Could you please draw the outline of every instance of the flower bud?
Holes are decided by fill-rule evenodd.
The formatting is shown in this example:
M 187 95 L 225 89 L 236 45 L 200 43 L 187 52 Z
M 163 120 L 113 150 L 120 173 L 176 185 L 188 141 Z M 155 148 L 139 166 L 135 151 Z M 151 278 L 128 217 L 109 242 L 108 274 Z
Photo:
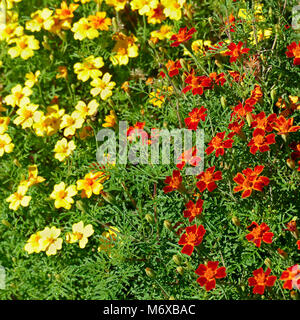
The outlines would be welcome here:
M 294 300 L 298 300 L 299 298 L 299 296 L 297 292 L 293 290 L 290 292 L 291 299 L 292 298 Z
M 246 119 L 249 126 L 251 126 L 252 121 L 253 123 L 253 118 L 251 113 L 247 113 L 246 115 Z
M 234 225 L 239 227 L 240 225 L 240 220 L 235 216 L 232 217 L 232 222 Z
M 178 265 L 182 264 L 181 263 L 181 259 L 180 256 L 176 255 L 173 255 L 173 258 L 172 258 L 174 262 Z
M 275 101 L 277 95 L 277 91 L 276 88 L 273 88 L 270 93 L 270 94 L 272 101 Z
M 174 296 L 170 296 L 169 299 L 170 300 L 175 300 L 175 297 Z
M 164 223 L 164 227 L 171 231 L 173 231 L 173 228 L 170 222 L 171 221 L 165 220 Z
M 157 277 L 156 276 L 155 273 L 151 268 L 147 267 L 146 269 L 145 267 L 145 271 L 148 277 L 153 278 Z
M 287 159 L 286 162 L 289 168 L 294 169 L 295 167 L 295 161 L 291 159 Z
M 145 215 L 145 219 L 146 219 L 148 223 L 152 224 L 154 221 L 153 215 L 149 214 L 147 214 Z
M 221 96 L 221 99 L 220 99 L 222 107 L 225 109 L 226 107 L 226 102 L 227 102 L 225 97 L 223 96 Z
M 184 271 L 183 267 L 180 266 L 176 268 L 176 271 L 181 275 L 185 274 L 184 273 Z
M 16 159 L 14 159 L 13 162 L 16 166 L 20 168 L 21 166 L 20 162 Z
M 13 226 L 6 220 L 4 219 L 0 221 L 2 222 L 1 223 L 6 226 L 10 228 L 11 227 Z
M 77 200 L 76 203 L 76 208 L 81 211 L 84 212 L 85 212 L 84 205 L 83 207 L 83 202 L 81 200 Z
M 215 60 L 215 64 L 220 68 L 223 66 L 220 60 L 216 59 Z
M 265 265 L 269 268 L 271 268 L 271 260 L 268 258 L 267 257 L 264 261 Z

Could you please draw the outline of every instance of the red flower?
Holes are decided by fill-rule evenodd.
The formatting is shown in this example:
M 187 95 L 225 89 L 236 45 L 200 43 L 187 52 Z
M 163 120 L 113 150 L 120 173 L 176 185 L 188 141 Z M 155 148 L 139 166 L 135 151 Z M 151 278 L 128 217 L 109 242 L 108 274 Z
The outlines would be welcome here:
M 214 87 L 214 83 L 215 84 L 223 86 L 226 81 L 225 74 L 223 72 L 219 74 L 218 74 L 215 72 L 211 73 L 210 72 L 209 76 L 213 82 L 212 86 L 210 87 L 212 88 Z
M 200 179 L 197 183 L 196 185 L 198 189 L 202 192 L 206 189 L 210 192 L 211 192 L 218 187 L 217 186 L 215 182 L 216 181 L 222 180 L 222 172 L 220 171 L 213 172 L 215 171 L 215 166 L 209 168 L 204 172 L 203 172 L 196 177 L 198 179 Z
M 235 43 L 230 43 L 228 46 L 229 51 L 224 52 L 224 55 L 227 55 L 231 57 L 229 61 L 230 61 L 230 63 L 234 62 L 239 58 L 240 58 L 242 54 L 246 54 L 248 53 L 250 49 L 248 48 L 243 48 L 242 50 L 243 43 L 244 42 L 240 41 L 237 46 Z
M 263 268 L 259 268 L 259 269 L 253 271 L 253 273 L 254 277 L 249 277 L 248 282 L 249 286 L 254 286 L 253 291 L 254 294 L 264 294 L 265 287 L 273 287 L 277 278 L 276 276 L 269 276 L 271 272 L 271 270 L 269 267 L 264 273 Z
M 195 246 L 197 246 L 202 242 L 203 238 L 204 235 L 206 231 L 203 226 L 204 225 L 200 225 L 197 229 L 196 223 L 195 225 L 191 226 L 185 228 L 186 233 L 183 234 L 179 240 L 178 244 L 183 246 L 181 253 L 191 256 Z
M 228 134 L 228 138 L 232 138 L 233 136 L 238 135 L 238 136 L 243 137 L 244 136 L 242 130 L 243 127 L 245 123 L 244 120 L 239 121 L 241 122 L 236 121 L 229 123 L 228 128 L 231 132 Z
M 196 30 L 195 28 L 191 28 L 188 32 L 187 29 L 187 27 L 183 28 L 180 28 L 178 34 L 174 34 L 170 39 L 170 41 L 175 41 L 169 46 L 173 47 L 177 47 L 180 44 L 189 40 L 192 38 L 192 34 L 196 32 Z
M 269 227 L 266 223 L 261 223 L 263 224 L 259 225 L 255 222 L 252 222 L 252 224 L 246 228 L 250 231 L 250 233 L 246 235 L 246 239 L 251 242 L 252 242 L 257 246 L 255 247 L 260 247 L 262 241 L 270 244 L 272 243 L 272 237 L 275 235 L 271 232 L 269 232 L 270 228 Z
M 253 115 L 253 121 L 251 124 L 251 128 L 259 128 L 265 131 L 270 132 L 273 130 L 271 123 L 277 118 L 276 114 L 272 114 L 266 118 L 265 111 L 264 113 L 263 111 L 256 115 Z
M 233 109 L 233 111 L 231 115 L 230 121 L 234 118 L 238 120 L 241 119 L 243 119 L 249 116 L 251 117 L 253 115 L 251 114 L 254 108 L 255 100 L 250 100 L 247 102 L 251 102 L 252 104 L 249 103 L 245 103 L 244 107 L 243 104 L 241 102 L 236 106 Z
M 169 76 L 172 77 L 179 74 L 179 69 L 182 68 L 182 67 L 179 60 L 176 62 L 171 60 L 170 59 L 166 65 L 166 67 L 168 71 Z
M 200 120 L 205 121 L 205 119 L 207 115 L 205 112 L 208 110 L 202 106 L 200 107 L 202 108 L 195 108 L 190 112 L 188 113 L 189 117 L 184 120 L 186 125 L 188 129 L 195 130 L 197 130 L 197 127 Z
M 208 261 L 206 265 L 202 264 L 199 265 L 195 272 L 196 274 L 200 276 L 197 280 L 200 286 L 205 286 L 206 291 L 209 291 L 215 288 L 216 284 L 216 280 L 214 279 L 218 279 L 223 278 L 227 276 L 225 267 L 219 267 L 218 269 L 219 262 L 217 261 Z
M 294 42 L 287 46 L 288 51 L 286 51 L 286 55 L 289 59 L 290 58 L 294 57 L 293 64 L 296 65 L 300 65 L 300 40 L 298 44 L 294 41 Z
M 268 185 L 269 183 L 269 178 L 262 176 L 258 177 L 261 172 L 263 171 L 264 167 L 259 165 L 254 168 L 254 170 L 248 168 L 242 171 L 244 173 L 237 173 L 233 180 L 238 184 L 233 190 L 234 192 L 238 192 L 243 191 L 242 195 L 242 199 L 250 196 L 252 192 L 252 190 L 262 191 L 263 187 Z
M 263 93 L 260 86 L 256 84 L 255 84 L 254 88 L 251 92 L 251 98 L 255 99 L 258 102 L 263 97 Z
M 274 130 L 278 131 L 278 134 L 281 135 L 285 135 L 291 132 L 297 132 L 300 128 L 300 126 L 293 126 L 293 124 L 294 118 L 291 118 L 287 119 L 283 116 L 282 115 L 280 116 L 272 122 L 272 126 Z
M 286 289 L 292 290 L 293 288 L 299 290 L 300 288 L 300 265 L 296 265 L 298 264 L 295 265 L 290 267 L 284 271 L 283 272 L 279 280 L 280 280 L 284 281 L 283 288 Z
M 182 177 L 179 170 L 174 170 L 172 176 L 167 176 L 164 182 L 168 185 L 163 188 L 163 190 L 166 194 L 167 193 L 180 188 L 181 186 L 182 181 Z
M 297 243 L 298 249 L 299 251 L 300 249 L 300 240 L 297 240 L 296 245 Z
M 230 75 L 233 79 L 233 81 L 239 83 L 237 82 L 242 82 L 245 77 L 245 73 L 241 75 L 238 71 L 228 71 Z
M 197 166 L 201 159 L 197 154 L 198 150 L 197 151 L 196 147 L 192 147 L 192 148 L 184 152 L 178 159 L 179 162 L 180 160 L 182 161 L 175 166 L 182 171 L 183 168 L 186 164 L 187 163 L 193 166 Z
M 188 91 L 192 90 L 192 94 L 195 95 L 197 94 L 202 95 L 204 91 L 205 88 L 207 88 L 211 87 L 211 78 L 204 76 L 195 76 L 195 74 L 194 70 L 191 70 L 191 71 L 187 76 L 185 79 L 185 83 L 186 83 L 189 85 L 185 87 L 182 90 L 183 93 L 187 93 Z
M 196 203 L 194 203 L 191 200 L 185 205 L 187 209 L 183 211 L 185 219 L 186 218 L 190 218 L 189 219 L 190 224 L 196 217 L 197 216 L 201 214 L 203 210 L 203 205 L 204 201 L 202 199 L 198 199 Z
M 143 130 L 145 126 L 145 122 L 135 122 L 137 123 L 133 126 L 130 126 L 127 131 L 127 137 L 130 142 L 135 141 L 138 137 L 142 139 L 142 143 L 148 143 L 149 145 L 148 134 L 145 130 Z
M 264 152 L 269 151 L 270 149 L 269 145 L 272 144 L 276 143 L 275 138 L 275 134 L 270 134 L 266 136 L 265 137 L 265 132 L 264 130 L 260 128 L 256 128 L 253 133 L 253 137 L 248 144 L 249 147 L 250 145 L 250 151 L 252 154 L 256 154 L 257 151 Z
M 217 157 L 220 155 L 224 155 L 224 149 L 227 148 L 232 148 L 232 145 L 234 141 L 235 140 L 231 139 L 224 140 L 225 136 L 225 131 L 223 132 L 217 133 L 217 134 L 208 144 L 209 146 L 205 151 L 207 154 L 208 155 L 215 151 L 216 158 Z

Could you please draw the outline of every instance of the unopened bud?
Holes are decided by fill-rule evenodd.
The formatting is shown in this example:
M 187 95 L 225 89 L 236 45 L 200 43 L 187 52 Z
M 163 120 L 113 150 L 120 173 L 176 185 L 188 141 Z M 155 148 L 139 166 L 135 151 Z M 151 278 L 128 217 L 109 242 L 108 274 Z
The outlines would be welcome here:
M 221 99 L 220 99 L 222 107 L 225 109 L 227 104 L 225 103 L 227 102 L 225 97 L 223 96 L 221 96 Z
M 169 299 L 170 300 L 175 300 L 175 297 L 174 296 L 170 296 Z
M 112 27 L 113 33 L 119 32 L 118 31 L 118 26 L 117 21 L 115 17 L 113 17 L 112 20 Z
M 298 300 L 299 298 L 299 296 L 297 292 L 293 290 L 290 292 L 291 299 L 292 298 L 294 300 Z
M 253 123 L 253 118 L 251 113 L 247 113 L 246 115 L 246 119 L 249 126 L 251 126 L 252 121 Z
M 164 227 L 171 231 L 173 230 L 172 226 L 170 222 L 171 221 L 165 220 L 164 223 Z
M 220 60 L 216 59 L 215 60 L 215 64 L 220 68 L 223 66 Z
M 264 261 L 265 265 L 269 268 L 271 268 L 271 260 L 268 258 L 267 257 Z
M 271 98 L 273 102 L 275 101 L 277 94 L 277 90 L 274 88 L 273 88 L 270 93 Z
M 286 162 L 289 168 L 294 169 L 295 167 L 295 161 L 291 159 L 287 159 Z
M 180 63 L 182 67 L 182 68 L 187 69 L 188 69 L 188 66 L 185 60 L 181 58 L 180 60 L 179 58 Z
M 155 273 L 151 268 L 147 267 L 146 269 L 145 267 L 145 271 L 148 277 L 149 276 L 151 278 L 155 278 L 156 277 Z
M 14 159 L 13 162 L 17 167 L 21 167 L 21 166 L 20 162 L 16 159 Z
M 153 215 L 149 214 L 147 214 L 145 215 L 145 219 L 146 219 L 148 223 L 152 224 L 154 220 Z
M 240 220 L 235 216 L 233 216 L 232 219 L 232 223 L 236 226 L 240 226 Z
M 173 255 L 173 261 L 178 265 L 182 264 L 181 263 L 181 259 L 180 256 L 176 255 Z
M 2 221 L 1 219 L 1 223 L 6 226 L 10 228 L 11 226 L 11 225 L 8 221 L 3 219 Z
M 114 202 L 114 198 L 110 193 L 106 192 L 102 191 L 104 192 L 101 192 L 101 194 L 104 200 L 112 204 Z
M 286 143 L 287 139 L 288 134 L 281 134 L 282 139 L 283 139 Z
M 176 268 L 176 271 L 181 275 L 185 274 L 184 273 L 184 271 L 183 267 L 180 266 Z
M 76 203 L 76 208 L 81 211 L 84 212 L 85 212 L 84 205 L 83 207 L 83 202 L 81 200 L 77 200 Z

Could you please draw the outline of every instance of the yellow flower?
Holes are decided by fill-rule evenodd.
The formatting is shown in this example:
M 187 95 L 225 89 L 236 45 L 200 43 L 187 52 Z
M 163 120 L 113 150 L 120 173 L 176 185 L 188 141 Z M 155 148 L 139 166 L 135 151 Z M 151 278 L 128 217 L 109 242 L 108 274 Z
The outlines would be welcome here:
M 10 195 L 6 200 L 8 202 L 10 202 L 9 208 L 12 210 L 16 211 L 20 206 L 26 207 L 28 206 L 31 199 L 31 196 L 27 196 L 25 195 L 28 189 L 28 187 L 24 185 L 19 185 L 17 191 Z
M 113 6 L 116 11 L 119 11 L 124 9 L 126 4 L 128 0 L 105 0 L 107 5 L 112 6 Z
M 164 95 L 159 94 L 161 93 L 160 89 L 157 89 L 156 92 L 151 92 L 149 95 L 150 100 L 148 101 L 154 106 L 158 106 L 160 108 L 162 104 L 165 100 Z
M 66 188 L 65 184 L 66 183 L 62 182 L 60 183 L 55 185 L 54 188 L 53 192 L 51 193 L 50 198 L 55 200 L 55 208 L 60 208 L 62 207 L 68 210 L 71 208 L 71 204 L 75 203 L 73 202 L 75 201 L 71 198 L 77 194 L 76 186 L 74 185 L 70 185 L 70 186 Z
M 91 85 L 92 86 L 95 88 L 92 88 L 90 92 L 92 96 L 96 96 L 100 94 L 100 96 L 102 100 L 106 100 L 108 98 L 112 95 L 112 91 L 113 87 L 117 84 L 114 82 L 110 82 L 111 76 L 109 73 L 105 73 L 102 78 L 103 79 L 97 78 L 92 80 Z
M 73 243 L 79 241 L 79 246 L 81 249 L 85 248 L 86 245 L 88 241 L 88 237 L 90 237 L 94 232 L 93 228 L 91 224 L 89 224 L 85 226 L 84 225 L 83 221 L 81 221 L 72 225 L 72 232 L 67 233 L 66 236 L 66 241 L 69 243 Z
M 85 198 L 85 197 L 89 198 L 94 194 L 99 195 L 100 191 L 104 189 L 103 188 L 102 182 L 107 179 L 107 175 L 106 177 L 103 172 L 99 171 L 97 172 L 89 172 L 89 173 L 85 175 L 84 179 L 78 180 L 77 183 L 77 190 L 83 190 L 80 197 Z
M 67 67 L 65 66 L 60 66 L 57 68 L 58 74 L 56 74 L 56 79 L 62 78 L 67 79 L 68 73 Z
M 30 101 L 29 97 L 32 93 L 32 90 L 29 88 L 25 86 L 26 87 L 23 87 L 19 84 L 17 85 L 11 89 L 11 95 L 6 96 L 4 99 L 4 100 L 7 105 L 11 105 L 13 107 L 17 106 L 22 107 L 23 107 L 31 102 Z
M 0 40 L 9 42 L 11 39 L 15 38 L 20 37 L 23 35 L 24 29 L 23 27 L 18 25 L 18 23 L 9 23 L 5 24 L 0 24 Z
M 83 4 L 90 2 L 92 0 L 74 0 L 74 2 L 81 2 Z
M 109 30 L 109 26 L 113 23 L 112 22 L 110 18 L 106 18 L 106 12 L 97 12 L 96 15 L 91 15 L 87 18 L 90 22 L 91 27 L 97 29 L 104 31 L 108 31 Z
M 66 137 L 74 135 L 76 130 L 77 129 L 81 128 L 84 122 L 84 118 L 82 118 L 80 113 L 77 111 L 73 111 L 71 115 L 65 114 L 62 118 L 62 123 L 61 121 L 60 129 L 64 129 L 64 136 Z
M 119 229 L 115 227 L 109 227 L 108 231 L 104 231 L 102 234 L 102 238 L 100 238 L 100 242 L 101 242 L 100 246 L 98 248 L 98 252 L 102 251 L 106 252 L 110 257 L 111 255 L 111 248 L 115 245 L 112 243 L 116 241 L 118 237 L 118 233 L 120 233 Z
M 153 8 L 148 12 L 146 13 L 147 17 L 148 24 L 149 23 L 153 24 L 162 23 L 166 18 L 166 17 L 163 12 L 165 7 L 160 4 L 158 4 L 157 7 Z
M 39 41 L 34 38 L 34 36 L 31 36 L 25 35 L 18 38 L 10 39 L 9 44 L 13 43 L 17 44 L 13 47 L 8 50 L 8 54 L 13 58 L 19 57 L 20 55 L 22 59 L 26 60 L 33 56 L 34 54 L 34 50 L 38 50 L 40 48 L 39 45 Z
M 267 28 L 269 29 L 259 29 L 257 32 L 256 36 L 257 38 L 257 42 L 259 42 L 265 39 L 267 39 L 271 37 L 272 33 L 272 28 Z M 253 30 L 248 34 L 250 34 L 250 38 L 249 38 L 252 44 L 255 44 L 256 42 L 256 41 Z
M 102 57 L 98 57 L 96 58 L 92 55 L 84 59 L 83 63 L 78 63 L 74 64 L 74 71 L 77 75 L 78 80 L 80 80 L 84 82 L 86 81 L 90 78 L 94 79 L 99 77 L 102 76 L 102 72 L 99 69 L 104 66 L 103 58 Z
M 134 10 L 138 10 L 139 14 L 142 15 L 146 14 L 147 13 L 152 9 L 156 8 L 158 4 L 158 0 L 132 0 L 130 3 L 131 9 Z
M 115 65 L 127 65 L 129 60 L 129 58 L 137 57 L 138 55 L 138 48 L 136 44 L 135 46 L 135 41 L 136 43 L 137 39 L 134 35 L 130 36 L 127 36 L 120 32 L 121 33 L 117 33 L 113 36 L 113 40 L 117 41 L 112 51 L 114 55 L 110 57 L 111 62 Z
M 29 253 L 27 254 L 38 253 L 42 251 L 41 238 L 40 231 L 39 231 L 36 233 L 31 235 L 29 239 L 28 239 L 26 244 L 23 249 Z
M 75 108 L 80 114 L 82 118 L 86 118 L 87 116 L 91 116 L 95 114 L 97 112 L 99 105 L 99 103 L 94 99 L 88 103 L 88 105 L 83 101 L 79 101 L 75 107 Z
M 27 79 L 25 83 L 25 86 L 29 88 L 32 88 L 38 81 L 38 77 L 39 77 L 41 73 L 38 69 L 35 73 L 31 72 L 26 74 L 25 77 Z
M 99 32 L 94 28 L 91 26 L 89 20 L 86 18 L 81 18 L 78 22 L 74 23 L 74 24 L 71 30 L 74 34 L 74 39 L 82 41 L 80 40 L 82 40 L 86 38 L 91 39 L 93 39 L 99 36 Z
M 63 160 L 72 154 L 72 153 L 76 148 L 74 141 L 70 141 L 68 142 L 66 138 L 64 138 L 58 141 L 57 142 L 54 149 L 55 154 L 54 157 L 58 160 L 62 162 Z
M 28 187 L 30 187 L 34 185 L 42 182 L 45 181 L 45 178 L 38 176 L 38 170 L 37 165 L 32 165 L 28 167 L 28 179 L 20 182 L 20 185 L 24 185 Z
M 0 117 L 0 135 L 2 135 L 7 131 L 9 122 L 10 122 L 10 118 L 8 117 Z
M 101 126 L 106 127 L 113 127 L 117 124 L 116 123 L 117 118 L 115 112 L 112 110 L 111 110 L 109 115 L 106 116 L 104 120 L 106 122 Z
M 34 116 L 37 111 L 36 111 L 39 106 L 34 104 L 29 104 L 19 108 L 16 112 L 19 116 L 13 121 L 14 124 L 23 126 L 22 127 L 22 129 L 24 129 L 32 126 L 34 122 Z
M 7 5 L 7 9 L 12 9 L 15 3 L 21 2 L 23 0 L 6 0 Z
M 14 144 L 10 142 L 12 141 L 10 136 L 6 133 L 2 135 L 0 135 L 0 156 L 1 158 L 4 154 L 5 153 L 11 153 L 13 151 L 14 145 Z
M 44 230 L 40 231 L 40 235 L 41 239 L 39 240 L 41 244 L 42 251 L 45 251 L 48 256 L 57 254 L 57 250 L 60 250 L 62 247 L 62 242 L 63 242 L 62 238 L 59 238 L 60 234 L 61 234 L 61 230 L 53 226 L 52 228 L 46 227 Z
M 162 25 L 160 29 L 151 32 L 151 40 L 155 43 L 159 40 L 170 39 L 173 34 L 174 34 L 172 26 L 166 25 Z
M 26 30 L 28 30 L 32 32 L 39 32 L 43 28 L 47 30 L 48 30 L 53 26 L 54 22 L 52 18 L 53 11 L 47 8 L 42 9 L 44 10 L 38 10 L 32 13 L 31 16 L 31 20 L 27 21 L 25 25 Z
M 187 1 L 185 0 L 161 0 L 161 4 L 165 7 L 164 11 L 163 11 L 166 17 L 168 17 L 173 20 L 175 20 L 177 21 L 181 19 L 182 15 L 181 9 L 185 3 Z

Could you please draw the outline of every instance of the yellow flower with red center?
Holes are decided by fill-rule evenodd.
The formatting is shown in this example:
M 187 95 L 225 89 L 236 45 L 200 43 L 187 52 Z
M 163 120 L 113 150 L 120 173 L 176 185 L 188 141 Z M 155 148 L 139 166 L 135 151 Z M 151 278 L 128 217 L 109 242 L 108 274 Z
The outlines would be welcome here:
M 33 56 L 34 54 L 34 50 L 38 50 L 40 48 L 39 45 L 39 41 L 34 38 L 34 36 L 23 35 L 22 37 L 11 39 L 8 44 L 16 43 L 14 44 L 16 45 L 8 50 L 8 54 L 13 58 L 19 57 L 19 55 L 22 59 L 26 60 Z
M 127 65 L 129 61 L 129 58 L 133 58 L 138 56 L 138 48 L 135 42 L 137 42 L 137 38 L 134 35 L 128 36 L 120 32 L 114 35 L 112 39 L 116 41 L 116 43 L 112 51 L 114 55 L 110 57 L 111 62 L 115 65 Z
M 105 73 L 102 78 L 103 79 L 97 78 L 93 79 L 92 83 L 91 81 L 91 86 L 95 87 L 93 88 L 92 88 L 90 92 L 92 96 L 95 96 L 100 95 L 101 99 L 104 100 L 105 100 L 111 96 L 112 96 L 112 91 L 113 87 L 117 84 L 114 82 L 110 81 L 112 76 L 108 73 Z
M 78 180 L 77 183 L 77 191 L 82 190 L 81 195 L 82 198 L 86 198 L 85 197 L 89 198 L 94 194 L 99 195 L 100 191 L 104 189 L 103 188 L 102 182 L 107 179 L 107 175 L 106 177 L 103 172 L 99 171 L 97 172 L 89 172 L 89 173 L 85 175 L 84 179 Z
M 54 149 L 55 155 L 54 154 L 55 159 L 56 159 L 62 162 L 63 161 L 73 153 L 73 152 L 76 148 L 76 146 L 73 140 L 68 142 L 66 138 L 64 138 L 58 141 L 57 142 Z
M 148 17 L 147 19 L 148 23 L 154 24 L 161 23 L 167 18 L 163 12 L 164 10 L 164 6 L 159 3 L 155 8 L 151 8 L 150 11 L 146 13 L 147 17 Z
M 92 55 L 86 58 L 82 61 L 84 62 L 80 63 L 79 62 L 74 64 L 74 71 L 77 75 L 78 80 L 80 80 L 84 82 L 88 80 L 90 78 L 94 79 L 99 77 L 102 76 L 102 71 L 98 70 L 104 66 L 103 58 L 101 57 L 96 57 L 96 58 Z
M 89 224 L 85 226 L 84 225 L 83 221 L 81 221 L 72 225 L 72 232 L 67 233 L 66 236 L 66 241 L 69 243 L 74 243 L 78 241 L 79 242 L 79 246 L 81 249 L 85 248 L 86 245 L 88 241 L 88 239 L 94 232 L 94 230 L 91 224 Z
M 62 120 L 60 125 L 60 129 L 64 129 L 64 135 L 65 137 L 72 136 L 75 134 L 76 129 L 77 129 L 81 128 L 84 122 L 84 118 L 82 118 L 80 113 L 77 111 L 73 111 L 71 115 L 65 114 L 62 118 Z
M 4 154 L 5 153 L 11 153 L 13 151 L 14 145 L 14 144 L 10 142 L 12 141 L 10 136 L 6 133 L 2 135 L 0 135 L 0 156 L 1 158 Z
M 55 208 L 64 208 L 68 210 L 70 209 L 72 204 L 74 203 L 74 201 L 72 197 L 76 195 L 77 193 L 76 187 L 75 185 L 71 185 L 67 187 L 66 186 L 64 182 L 55 185 L 54 188 L 53 192 L 51 193 L 50 198 L 55 200 Z
M 124 9 L 126 4 L 129 1 L 127 0 L 105 0 L 107 5 L 112 6 L 113 6 L 116 11 L 119 11 Z
M 25 86 L 26 87 L 23 87 L 19 84 L 17 85 L 11 89 L 11 94 L 5 97 L 4 100 L 6 104 L 11 106 L 13 107 L 17 106 L 22 107 L 30 103 L 30 101 L 29 97 L 32 93 L 32 90 L 29 88 Z
M 16 112 L 18 115 L 19 116 L 15 119 L 14 119 L 13 123 L 17 125 L 21 125 L 22 127 L 22 129 L 28 128 L 32 126 L 34 122 L 34 116 L 39 106 L 34 104 L 29 104 L 19 108 Z
M 112 22 L 110 18 L 106 18 L 106 12 L 97 12 L 96 15 L 90 15 L 88 18 L 89 21 L 92 28 L 103 31 L 107 31 L 109 30 L 109 26 L 113 23 Z
M 47 256 L 54 255 L 58 252 L 56 251 L 62 249 L 62 242 L 63 242 L 62 238 L 59 238 L 61 231 L 60 229 L 53 226 L 52 228 L 46 227 L 44 230 L 40 231 L 40 235 L 41 239 L 39 241 L 41 245 L 41 250 L 46 252 Z
M 42 182 L 45 181 L 45 178 L 38 176 L 38 170 L 37 165 L 30 165 L 28 168 L 28 179 L 20 181 L 20 185 L 24 185 L 28 187 L 28 188 L 34 185 Z
M 74 11 L 80 6 L 77 4 L 71 3 L 68 7 L 67 3 L 64 1 L 62 1 L 61 4 L 61 8 L 56 9 L 56 14 L 59 19 L 62 20 L 72 19 L 74 16 Z
M 10 195 L 6 200 L 6 201 L 10 203 L 9 208 L 10 209 L 16 211 L 20 206 L 25 207 L 27 207 L 28 206 L 31 199 L 31 196 L 26 196 L 26 193 L 28 189 L 28 187 L 24 185 L 19 185 L 17 191 Z
M 97 112 L 99 105 L 99 103 L 94 99 L 87 104 L 83 101 L 79 101 L 75 107 L 76 110 L 80 113 L 81 117 L 85 119 L 87 116 L 91 116 L 95 114 Z
M 110 110 L 110 114 L 105 117 L 104 122 L 102 126 L 105 127 L 114 127 L 116 124 L 117 118 L 115 112 L 112 110 Z

